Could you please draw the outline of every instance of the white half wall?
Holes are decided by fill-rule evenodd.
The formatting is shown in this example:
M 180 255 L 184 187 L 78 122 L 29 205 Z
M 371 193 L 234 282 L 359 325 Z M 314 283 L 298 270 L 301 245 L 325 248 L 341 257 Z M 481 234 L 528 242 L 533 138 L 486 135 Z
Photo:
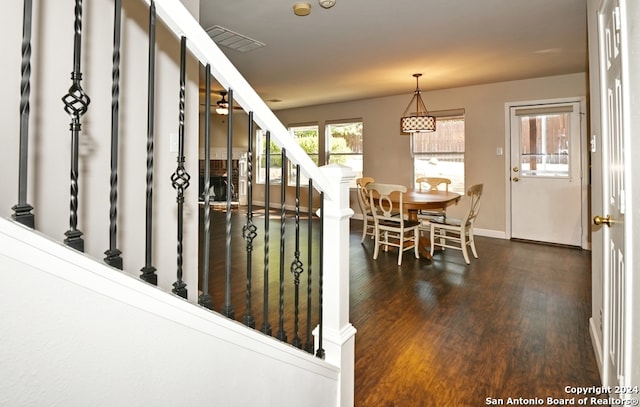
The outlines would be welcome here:
M 315 357 L 140 281 L 5 219 L 0 219 L 0 305 L 2 316 L 0 331 L 0 406 L 190 406 L 201 405 L 224 406 L 336 406 L 338 369 Z

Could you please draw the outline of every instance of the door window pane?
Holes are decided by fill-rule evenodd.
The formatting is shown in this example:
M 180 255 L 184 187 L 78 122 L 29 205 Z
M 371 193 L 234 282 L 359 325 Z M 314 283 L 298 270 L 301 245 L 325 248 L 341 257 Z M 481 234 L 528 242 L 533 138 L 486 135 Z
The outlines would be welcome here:
M 559 114 L 546 114 L 519 116 L 521 138 L 520 165 L 520 172 L 522 176 L 542 176 L 569 177 L 569 137 L 570 127 L 569 113 L 561 113 Z

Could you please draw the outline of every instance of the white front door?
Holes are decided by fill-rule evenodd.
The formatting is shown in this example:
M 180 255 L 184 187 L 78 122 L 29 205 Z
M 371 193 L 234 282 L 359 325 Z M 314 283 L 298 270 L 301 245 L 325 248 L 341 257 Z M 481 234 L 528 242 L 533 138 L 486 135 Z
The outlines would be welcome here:
M 511 182 L 511 237 L 521 239 L 573 246 L 582 246 L 582 226 L 584 217 L 582 211 L 582 167 L 580 101 L 510 106 L 511 162 L 510 168 Z
M 607 386 L 640 386 L 639 349 L 638 341 L 639 327 L 637 317 L 640 306 L 640 296 L 636 290 L 640 285 L 634 275 L 632 242 L 634 233 L 631 220 L 633 215 L 632 174 L 632 150 L 637 148 L 637 142 L 632 141 L 632 131 L 638 124 L 630 105 L 631 80 L 629 74 L 634 61 L 627 49 L 629 30 L 626 6 L 637 1 L 613 0 L 602 0 L 597 12 L 600 84 L 600 100 L 595 102 L 600 104 L 601 128 L 601 168 L 594 168 L 594 176 L 598 176 L 602 186 L 602 196 L 593 198 L 602 200 L 603 213 L 594 217 L 594 234 L 602 233 L 601 247 L 594 247 L 594 251 L 602 251 L 593 257 L 603 262 L 594 266 L 594 270 L 602 270 L 602 348 L 600 352 L 603 384 Z M 636 393 L 611 395 L 617 398 L 638 400 L 640 394 Z M 635 16 L 640 16 L 640 9 L 635 8 Z

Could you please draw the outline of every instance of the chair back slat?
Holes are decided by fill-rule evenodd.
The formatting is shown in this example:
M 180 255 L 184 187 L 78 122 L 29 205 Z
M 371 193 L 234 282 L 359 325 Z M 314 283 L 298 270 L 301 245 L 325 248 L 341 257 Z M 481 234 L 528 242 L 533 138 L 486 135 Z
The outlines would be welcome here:
M 362 177 L 356 179 L 357 193 L 357 197 L 358 203 L 363 220 L 363 225 L 361 241 L 363 243 L 367 235 L 373 238 L 374 236 L 375 228 L 374 219 L 371 210 L 369 192 L 366 188 L 366 186 L 374 181 L 374 179 L 370 177 Z
M 444 185 L 445 191 L 448 192 L 448 188 L 452 181 L 448 178 L 440 177 L 417 177 L 416 182 L 419 186 L 420 191 L 423 192 L 423 184 L 427 184 L 429 186 L 429 190 L 434 191 L 439 190 L 440 186 Z
M 376 183 L 375 182 L 367 185 L 367 190 L 371 192 L 369 197 L 370 201 L 371 210 L 374 217 L 382 218 L 386 221 L 389 221 L 397 223 L 402 223 L 402 216 L 397 216 L 398 213 L 402 213 L 403 209 L 403 194 L 408 190 L 404 185 Z M 393 200 L 391 194 L 397 194 L 397 196 L 394 195 Z
M 479 212 L 480 203 L 480 199 L 482 195 L 483 189 L 483 184 L 477 184 L 472 186 L 468 189 L 467 194 L 470 198 L 469 210 L 466 215 L 464 221 L 465 225 L 474 222 Z
M 363 215 L 370 212 L 369 192 L 366 188 L 366 186 L 374 181 L 374 179 L 370 177 L 362 177 L 356 179 L 357 193 L 358 203 L 361 211 Z

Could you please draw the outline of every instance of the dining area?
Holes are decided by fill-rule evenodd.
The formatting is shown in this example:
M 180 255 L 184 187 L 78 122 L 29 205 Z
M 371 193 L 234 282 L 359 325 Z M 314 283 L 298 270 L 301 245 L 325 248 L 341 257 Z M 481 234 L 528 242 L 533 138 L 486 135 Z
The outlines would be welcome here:
M 451 179 L 439 177 L 417 177 L 412 189 L 404 185 L 377 182 L 371 177 L 361 177 L 356 179 L 357 201 L 363 223 L 361 241 L 362 245 L 373 240 L 373 259 L 377 260 L 381 249 L 387 252 L 394 249 L 397 253 L 397 266 L 401 266 L 405 252 L 409 252 L 417 259 L 421 258 L 432 260 L 437 251 L 448 249 L 459 250 L 468 266 L 471 262 L 469 251 L 477 260 L 478 255 L 475 243 L 473 226 L 478 215 L 483 188 L 483 184 L 477 184 L 468 188 L 466 196 L 449 190 Z M 467 205 L 462 217 L 447 216 L 447 208 L 457 205 Z

